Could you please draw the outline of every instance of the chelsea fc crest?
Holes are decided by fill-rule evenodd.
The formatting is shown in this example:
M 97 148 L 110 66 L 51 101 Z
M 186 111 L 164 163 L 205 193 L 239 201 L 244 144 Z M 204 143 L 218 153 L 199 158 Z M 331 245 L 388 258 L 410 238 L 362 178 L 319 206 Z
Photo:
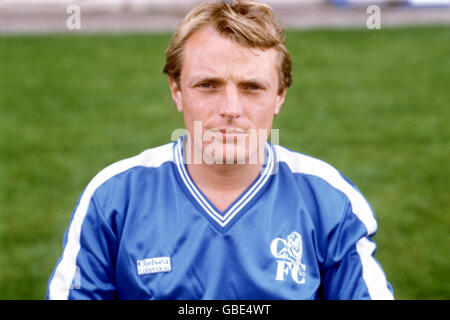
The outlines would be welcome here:
M 272 254 L 277 260 L 277 266 L 275 280 L 284 281 L 290 277 L 295 282 L 299 284 L 305 284 L 305 274 L 306 266 L 302 262 L 302 238 L 300 234 L 296 232 L 292 232 L 285 239 L 281 238 L 276 238 L 271 242 L 270 249 Z

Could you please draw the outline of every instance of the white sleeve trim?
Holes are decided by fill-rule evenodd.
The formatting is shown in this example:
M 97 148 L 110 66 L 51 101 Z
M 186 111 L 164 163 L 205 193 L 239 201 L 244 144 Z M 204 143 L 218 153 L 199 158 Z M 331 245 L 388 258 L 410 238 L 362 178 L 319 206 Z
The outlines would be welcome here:
M 134 157 L 120 161 L 109 166 L 97 174 L 88 185 L 82 196 L 73 216 L 72 221 L 69 227 L 66 244 L 63 251 L 62 258 L 56 269 L 49 285 L 48 299 L 52 300 L 64 300 L 68 299 L 72 282 L 77 270 L 76 261 L 80 248 L 80 235 L 83 222 L 93 195 L 98 188 L 109 179 L 127 170 L 137 166 L 158 167 L 168 161 L 173 161 L 173 142 L 159 147 L 147 150 Z
M 277 160 L 286 163 L 292 172 L 297 173 L 301 173 L 316 176 L 324 180 L 336 189 L 344 193 L 350 201 L 353 212 L 366 228 L 369 236 L 375 233 L 377 229 L 377 223 L 374 215 L 369 205 L 360 192 L 344 179 L 338 171 L 324 161 L 295 152 L 289 150 L 276 144 L 275 147 Z M 356 249 L 361 259 L 363 277 L 370 295 L 372 299 L 393 299 L 393 296 L 388 287 L 388 283 L 384 273 L 372 255 L 375 249 L 375 244 L 366 237 L 359 239 L 356 245 Z

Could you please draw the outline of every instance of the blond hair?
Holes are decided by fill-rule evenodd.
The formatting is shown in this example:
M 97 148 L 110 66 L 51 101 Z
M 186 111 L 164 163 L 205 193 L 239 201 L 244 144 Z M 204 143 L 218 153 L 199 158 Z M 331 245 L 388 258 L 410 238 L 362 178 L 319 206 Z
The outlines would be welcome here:
M 181 75 L 183 49 L 186 42 L 190 36 L 203 27 L 207 26 L 211 26 L 222 35 L 227 37 L 237 42 L 242 45 L 250 48 L 267 49 L 273 48 L 277 50 L 279 54 L 279 63 L 278 67 L 279 79 L 279 83 L 278 92 L 280 93 L 286 88 L 290 86 L 292 79 L 291 74 L 292 64 L 289 52 L 287 50 L 284 41 L 285 33 L 280 23 L 275 17 L 271 9 L 268 5 L 253 1 L 236 0 L 232 1 L 207 2 L 199 5 L 190 12 L 178 26 L 172 38 L 166 51 L 166 62 L 163 72 L 173 79 L 178 83 Z

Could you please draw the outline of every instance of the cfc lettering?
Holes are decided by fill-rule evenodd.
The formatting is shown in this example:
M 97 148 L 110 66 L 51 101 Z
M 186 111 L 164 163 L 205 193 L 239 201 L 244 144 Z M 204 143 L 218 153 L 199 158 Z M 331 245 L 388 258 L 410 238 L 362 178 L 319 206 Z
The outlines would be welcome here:
M 305 278 L 306 274 L 306 266 L 302 262 L 302 255 L 303 251 L 302 246 L 302 238 L 300 234 L 296 232 L 293 232 L 288 235 L 286 239 L 282 238 L 275 238 L 271 243 L 270 250 L 276 261 L 276 265 L 275 280 L 280 281 L 285 281 L 289 276 L 296 284 L 304 284 L 306 280 Z

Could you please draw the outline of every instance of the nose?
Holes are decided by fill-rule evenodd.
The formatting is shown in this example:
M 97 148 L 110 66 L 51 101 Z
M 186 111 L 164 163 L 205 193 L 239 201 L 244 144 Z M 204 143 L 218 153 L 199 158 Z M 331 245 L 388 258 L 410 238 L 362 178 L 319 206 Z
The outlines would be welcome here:
M 239 92 L 237 87 L 233 85 L 227 85 L 224 89 L 223 94 L 219 103 L 219 109 L 218 111 L 221 116 L 230 119 L 237 118 L 242 115 L 242 102 L 240 97 Z

